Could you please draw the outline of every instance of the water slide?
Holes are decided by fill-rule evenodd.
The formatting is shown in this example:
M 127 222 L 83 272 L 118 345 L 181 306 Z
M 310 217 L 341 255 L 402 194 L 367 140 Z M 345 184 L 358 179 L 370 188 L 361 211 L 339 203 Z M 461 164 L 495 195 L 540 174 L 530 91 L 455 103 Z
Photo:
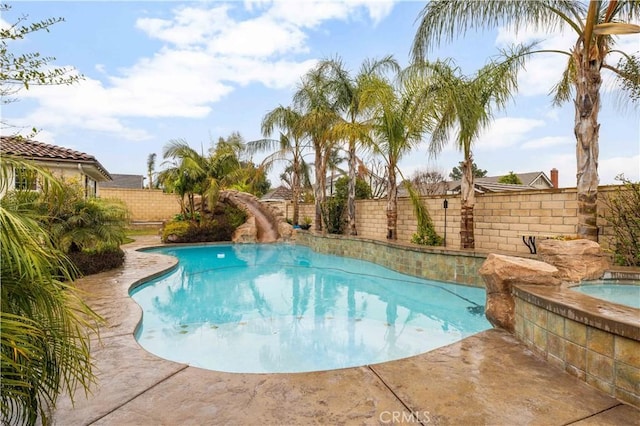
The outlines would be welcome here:
M 226 190 L 220 192 L 219 200 L 233 205 L 245 211 L 249 216 L 254 218 L 255 224 L 255 240 L 258 242 L 276 242 L 281 236 L 279 231 L 282 220 L 270 207 L 260 202 L 254 195 L 234 190 Z

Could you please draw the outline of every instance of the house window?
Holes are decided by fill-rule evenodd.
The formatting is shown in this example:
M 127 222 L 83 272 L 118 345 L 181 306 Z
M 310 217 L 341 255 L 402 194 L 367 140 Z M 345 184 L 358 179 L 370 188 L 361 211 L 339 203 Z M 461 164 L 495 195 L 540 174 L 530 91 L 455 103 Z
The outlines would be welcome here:
M 88 198 L 96 197 L 97 193 L 97 185 L 96 181 L 85 175 L 85 196 Z
M 15 179 L 14 188 L 17 190 L 37 190 L 37 173 L 33 170 L 28 170 L 25 168 L 15 169 Z

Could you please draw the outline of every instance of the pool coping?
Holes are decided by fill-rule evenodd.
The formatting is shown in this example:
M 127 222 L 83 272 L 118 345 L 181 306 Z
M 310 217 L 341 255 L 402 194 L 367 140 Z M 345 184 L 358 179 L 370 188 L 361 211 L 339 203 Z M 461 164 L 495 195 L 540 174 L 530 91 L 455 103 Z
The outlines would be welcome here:
M 640 411 L 588 386 L 575 378 L 554 368 L 533 353 L 513 336 L 501 330 L 492 329 L 439 349 L 409 358 L 373 365 L 313 373 L 251 374 L 225 373 L 206 370 L 161 359 L 145 351 L 135 342 L 134 329 L 141 319 L 141 309 L 128 295 L 128 289 L 175 266 L 170 256 L 137 252 L 138 248 L 160 245 L 157 238 L 141 238 L 124 248 L 127 254 L 125 268 L 80 279 L 77 286 L 85 292 L 86 302 L 108 321 L 101 328 L 100 338 L 93 337 L 91 348 L 98 375 L 98 384 L 87 398 L 78 396 L 74 406 L 68 396 L 61 397 L 53 416 L 53 424 L 138 425 L 177 424 L 390 424 L 394 423 L 471 424 L 519 424 L 532 422 L 553 425 L 596 422 L 622 424 L 630 418 L 640 418 Z

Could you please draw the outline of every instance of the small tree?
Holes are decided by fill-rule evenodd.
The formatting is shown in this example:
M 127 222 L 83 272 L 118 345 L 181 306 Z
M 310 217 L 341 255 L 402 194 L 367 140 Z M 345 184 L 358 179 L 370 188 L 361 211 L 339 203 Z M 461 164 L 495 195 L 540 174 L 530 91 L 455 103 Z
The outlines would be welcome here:
M 498 183 L 509 184 L 515 184 L 522 185 L 522 182 L 518 176 L 512 171 L 510 171 L 509 174 L 502 176 L 498 179 Z
M 454 167 L 449 175 L 450 178 L 455 181 L 462 180 L 463 174 L 462 170 L 463 162 L 459 162 L 459 166 Z M 472 162 L 472 171 L 474 178 L 481 178 L 487 176 L 487 170 L 479 169 L 475 162 Z
M 150 153 L 147 159 L 147 165 L 148 185 L 148 189 L 152 189 L 153 187 L 153 178 L 155 170 L 156 154 L 157 153 Z
M 614 247 L 614 260 L 616 264 L 627 266 L 640 266 L 640 182 L 631 182 L 622 175 L 616 177 L 624 184 L 619 186 L 613 193 L 603 197 L 603 202 L 606 208 L 607 212 L 604 217 L 610 224 L 615 238 Z
M 38 52 L 15 54 L 10 51 L 10 44 L 24 40 L 28 35 L 43 30 L 49 33 L 49 28 L 57 23 L 63 22 L 65 18 L 51 18 L 37 22 L 27 23 L 27 16 L 23 15 L 12 24 L 0 27 L 0 92 L 1 104 L 7 104 L 17 101 L 13 96 L 23 89 L 27 90 L 33 85 L 54 85 L 73 84 L 83 77 L 78 74 L 74 74 L 71 69 L 51 66 L 55 58 L 50 56 L 44 56 Z M 12 7 L 7 4 L 0 4 L 0 15 L 6 15 Z M 0 119 L 0 128 L 6 128 L 15 127 Z M 33 132 L 37 132 L 34 127 Z

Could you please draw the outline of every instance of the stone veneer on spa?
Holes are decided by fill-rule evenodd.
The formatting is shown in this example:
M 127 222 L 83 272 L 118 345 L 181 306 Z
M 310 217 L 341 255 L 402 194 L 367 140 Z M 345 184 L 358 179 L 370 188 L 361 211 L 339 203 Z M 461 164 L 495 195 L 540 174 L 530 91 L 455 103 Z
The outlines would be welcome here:
M 516 337 L 549 362 L 604 392 L 620 400 L 640 408 L 640 310 L 604 301 L 563 288 L 554 288 L 535 286 L 517 286 L 512 290 L 515 297 L 515 331 Z
M 515 336 L 548 362 L 600 390 L 620 400 L 640 408 L 640 310 L 613 304 L 563 288 L 540 286 L 514 286 L 513 293 L 515 300 Z M 369 261 L 409 275 L 481 287 L 485 285 L 478 271 L 486 259 L 486 254 L 445 249 L 433 249 L 352 237 L 314 234 L 310 232 L 297 232 L 296 242 L 320 252 L 356 258 Z

